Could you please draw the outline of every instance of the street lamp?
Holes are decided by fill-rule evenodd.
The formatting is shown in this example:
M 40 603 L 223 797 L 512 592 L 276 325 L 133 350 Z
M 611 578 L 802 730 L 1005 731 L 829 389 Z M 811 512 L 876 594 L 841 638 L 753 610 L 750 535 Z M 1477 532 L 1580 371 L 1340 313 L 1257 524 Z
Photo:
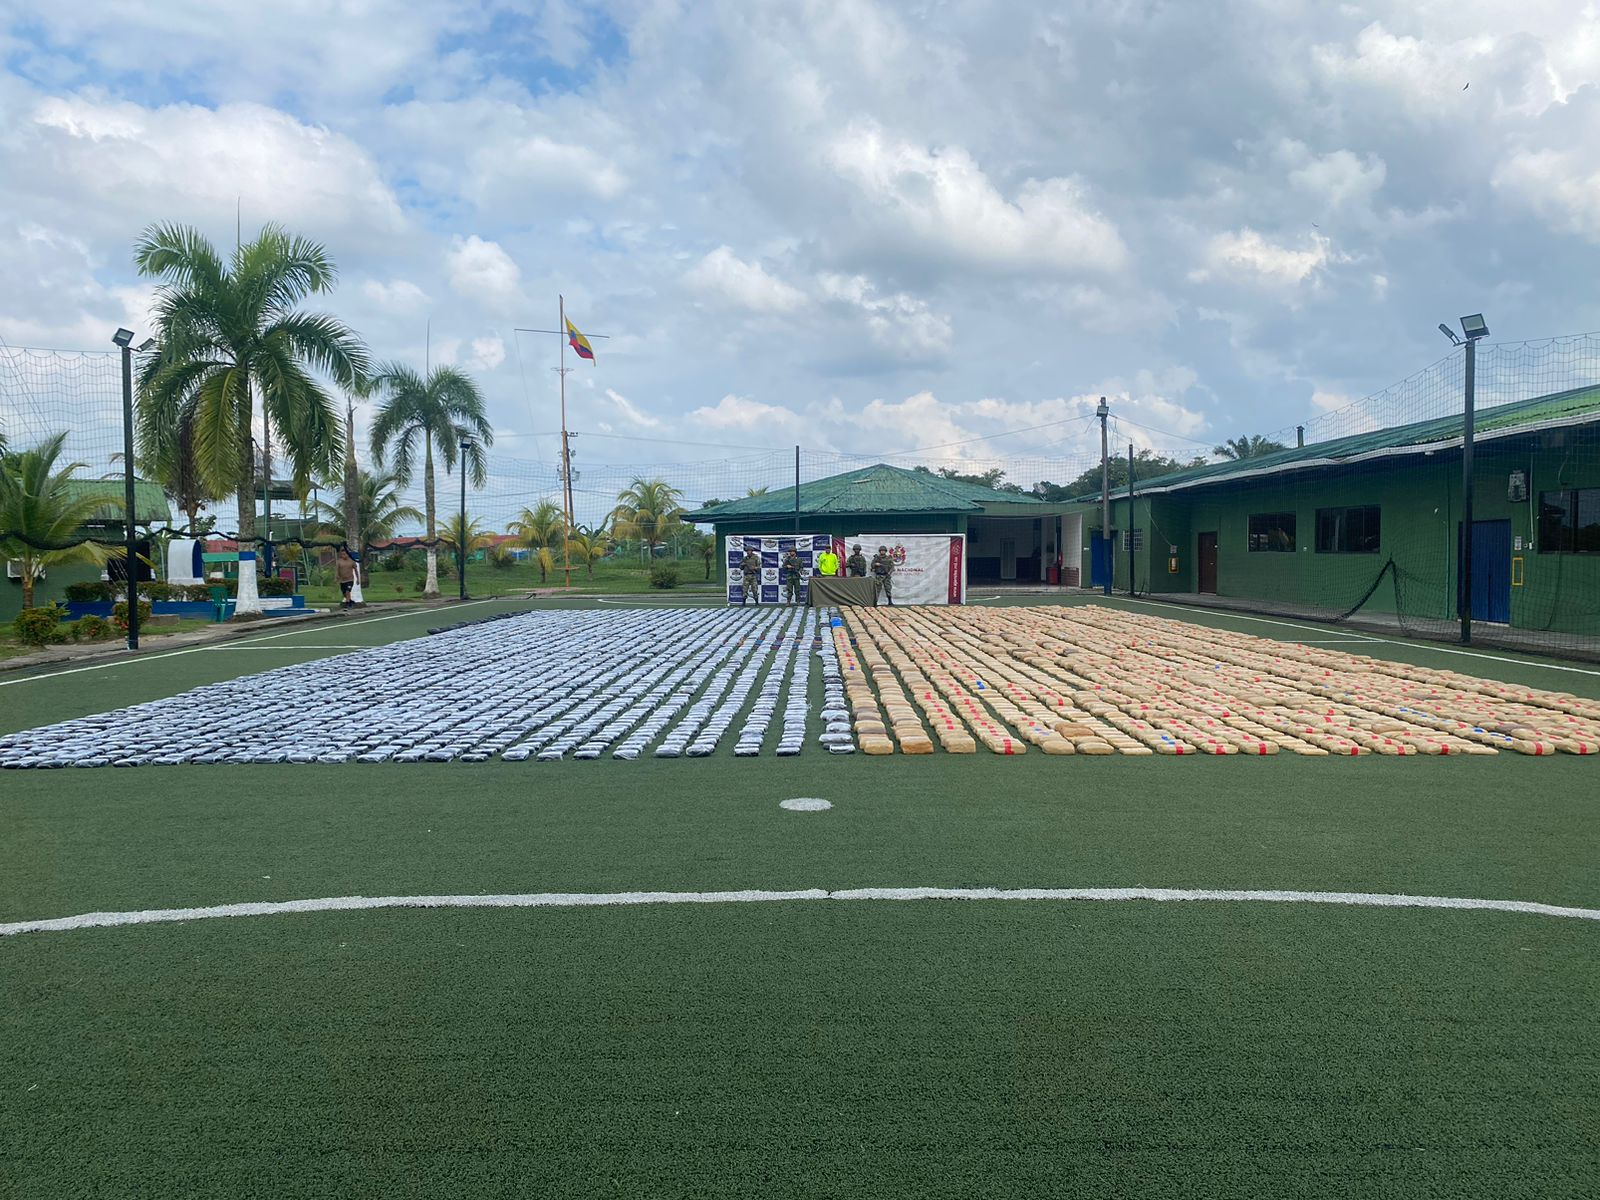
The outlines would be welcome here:
M 475 444 L 470 437 L 462 437 L 460 441 L 461 458 L 460 463 L 460 510 L 458 532 L 458 561 L 459 599 L 464 602 L 467 598 L 465 573 L 467 550 L 467 525 L 465 501 L 466 497 L 467 453 Z
M 121 356 L 123 395 L 125 514 L 125 565 L 127 605 L 127 649 L 137 651 L 139 643 L 139 621 L 137 575 L 137 541 L 136 530 L 134 442 L 132 396 L 132 349 L 133 331 L 119 327 L 111 339 L 119 348 Z
M 1438 327 L 1456 345 L 1464 345 L 1464 410 L 1462 464 L 1463 509 L 1458 544 L 1458 616 L 1460 623 L 1460 641 L 1466 645 L 1471 643 L 1472 599 L 1472 561 L 1475 395 L 1475 343 L 1490 333 L 1482 313 L 1460 317 L 1463 338 L 1458 338 L 1446 324 Z

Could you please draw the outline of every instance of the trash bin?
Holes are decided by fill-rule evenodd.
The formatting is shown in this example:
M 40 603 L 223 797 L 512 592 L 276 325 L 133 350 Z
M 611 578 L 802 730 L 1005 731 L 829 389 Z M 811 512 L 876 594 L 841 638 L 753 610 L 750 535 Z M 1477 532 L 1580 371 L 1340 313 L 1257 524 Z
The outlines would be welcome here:
M 1052 565 L 1047 568 L 1047 582 L 1051 585 L 1059 585 L 1060 579 L 1060 570 L 1058 566 Z

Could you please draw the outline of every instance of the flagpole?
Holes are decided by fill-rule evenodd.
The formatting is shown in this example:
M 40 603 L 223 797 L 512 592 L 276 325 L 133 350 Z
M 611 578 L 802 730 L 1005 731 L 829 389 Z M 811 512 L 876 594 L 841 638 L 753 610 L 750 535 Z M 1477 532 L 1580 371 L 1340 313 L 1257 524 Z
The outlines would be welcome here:
M 563 535 L 563 567 L 565 575 L 565 588 L 571 589 L 571 572 L 569 539 L 573 523 L 569 438 L 567 426 L 565 403 L 565 374 L 564 353 L 567 340 L 564 310 L 564 295 L 558 294 L 559 317 L 558 328 L 562 331 L 560 339 L 560 364 L 559 368 L 562 452 L 562 475 L 565 529 Z

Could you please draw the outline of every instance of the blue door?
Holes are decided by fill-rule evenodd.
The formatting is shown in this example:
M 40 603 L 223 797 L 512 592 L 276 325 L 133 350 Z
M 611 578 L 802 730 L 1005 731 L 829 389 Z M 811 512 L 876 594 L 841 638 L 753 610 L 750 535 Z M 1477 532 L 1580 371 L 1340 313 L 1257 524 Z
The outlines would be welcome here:
M 1112 554 L 1113 539 L 1096 535 L 1092 537 L 1091 578 L 1091 586 L 1095 588 L 1103 588 L 1111 581 L 1113 565 Z
M 1508 624 L 1510 616 L 1510 573 L 1512 538 L 1510 520 L 1494 520 L 1473 522 L 1472 545 L 1471 611 L 1473 620 Z

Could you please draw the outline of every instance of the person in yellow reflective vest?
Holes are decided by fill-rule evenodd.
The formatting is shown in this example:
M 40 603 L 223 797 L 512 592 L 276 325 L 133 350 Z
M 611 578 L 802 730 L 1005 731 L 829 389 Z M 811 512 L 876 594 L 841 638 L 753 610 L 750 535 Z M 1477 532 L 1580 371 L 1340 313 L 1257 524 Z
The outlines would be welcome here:
M 840 560 L 837 554 L 830 548 L 819 553 L 816 558 L 817 573 L 824 576 L 834 576 L 838 574 Z

